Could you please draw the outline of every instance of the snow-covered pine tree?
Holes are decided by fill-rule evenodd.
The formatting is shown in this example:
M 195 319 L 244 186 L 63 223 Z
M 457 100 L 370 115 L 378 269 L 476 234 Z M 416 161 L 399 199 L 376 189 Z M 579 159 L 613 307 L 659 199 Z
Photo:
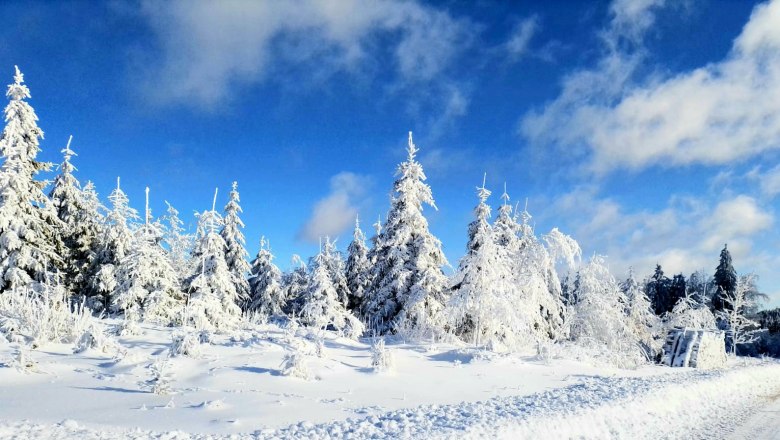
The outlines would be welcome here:
M 574 267 L 581 251 L 575 240 L 555 229 L 538 239 L 529 225 L 530 214 L 525 210 L 521 216 L 525 219 L 521 227 L 521 232 L 515 266 L 516 282 L 521 287 L 523 300 L 515 306 L 525 309 L 537 311 L 531 326 L 536 340 L 551 339 L 556 340 L 566 337 L 565 312 L 561 283 L 557 273 L 556 266 L 559 261 L 565 261 L 570 268 Z
M 282 285 L 286 302 L 283 311 L 287 314 L 293 316 L 297 316 L 302 308 L 303 295 L 308 288 L 309 279 L 306 264 L 298 254 L 293 254 L 291 261 L 291 270 L 283 275 L 282 280 Z
M 164 241 L 168 247 L 167 257 L 177 276 L 180 282 L 184 280 L 189 275 L 190 269 L 190 252 L 192 247 L 193 237 L 185 233 L 183 226 L 184 222 L 179 217 L 179 213 L 171 204 L 166 201 L 167 209 L 165 219 L 168 224 L 164 231 Z
M 234 276 L 238 298 L 238 305 L 243 308 L 248 307 L 250 294 L 247 276 L 251 268 L 247 261 L 248 253 L 245 247 L 246 242 L 242 230 L 245 226 L 239 215 L 243 212 L 240 203 L 240 197 L 237 188 L 237 182 L 232 182 L 232 189 L 229 196 L 229 200 L 224 209 L 223 226 L 220 234 L 226 245 L 225 260 L 229 269 Z
M 408 140 L 408 159 L 399 165 L 391 199 L 391 207 L 378 238 L 374 255 L 376 263 L 372 271 L 372 283 L 363 306 L 362 313 L 371 328 L 379 333 L 398 333 L 410 338 L 426 337 L 438 332 L 442 326 L 440 313 L 446 298 L 444 293 L 447 280 L 441 268 L 448 263 L 441 249 L 441 242 L 429 232 L 427 220 L 423 214 L 423 203 L 436 208 L 431 189 L 425 182 L 426 178 L 422 166 L 415 158 L 418 150 L 413 142 L 411 131 Z
M 728 311 L 729 304 L 733 302 L 736 289 L 738 283 L 738 279 L 736 271 L 733 266 L 731 255 L 725 244 L 720 254 L 719 264 L 714 275 L 714 280 L 716 292 L 712 300 L 713 307 L 716 313 L 723 311 Z
M 80 293 L 84 290 L 88 270 L 95 241 L 99 232 L 95 219 L 96 213 L 91 211 L 85 200 L 85 193 L 81 190 L 80 185 L 73 173 L 76 169 L 71 162 L 71 158 L 77 154 L 71 148 L 72 136 L 70 136 L 66 146 L 62 151 L 64 160 L 60 166 L 60 173 L 55 177 L 52 189 L 49 196 L 59 218 L 64 224 L 62 235 L 63 243 L 66 249 L 66 256 L 64 263 L 64 278 L 63 282 L 68 291 L 75 295 Z
M 338 299 L 347 307 L 348 306 L 350 293 L 347 280 L 345 274 L 345 265 L 341 253 L 337 250 L 335 240 L 331 240 L 330 237 L 326 237 L 322 247 L 323 263 L 331 277 L 333 285 L 336 290 Z
M 185 312 L 185 323 L 192 324 L 197 330 L 220 331 L 229 331 L 237 325 L 241 315 L 241 308 L 237 305 L 238 295 L 235 277 L 228 267 L 225 258 L 225 243 L 218 231 L 223 226 L 222 217 L 215 211 L 216 197 L 216 191 L 211 211 L 205 211 L 199 215 L 198 236 L 193 253 L 193 273 L 184 282 L 185 292 L 190 296 Z
M 489 220 L 491 213 L 486 201 L 491 193 L 486 189 L 484 179 L 483 186 L 476 189 L 479 202 L 474 211 L 476 219 L 469 224 L 467 250 L 466 254 L 460 261 L 458 269 L 452 280 L 452 295 L 447 305 L 446 312 L 451 328 L 459 337 L 476 345 L 487 344 L 492 345 L 515 346 L 519 339 L 528 337 L 532 334 L 527 324 L 533 320 L 530 316 L 523 316 L 522 312 L 528 310 L 517 306 L 518 301 L 522 299 L 512 274 L 512 260 L 506 252 L 501 252 Z
M 117 177 L 117 186 L 108 197 L 112 205 L 111 209 L 105 217 L 101 235 L 98 239 L 98 245 L 90 269 L 89 288 L 95 307 L 108 311 L 111 304 L 111 296 L 117 286 L 116 271 L 127 255 L 134 239 L 132 222 L 138 220 L 138 214 L 136 210 L 129 206 L 129 199 L 121 188 L 119 177 Z
M 654 358 L 661 345 L 661 338 L 660 323 L 658 318 L 654 313 L 649 299 L 635 278 L 633 268 L 629 268 L 628 278 L 620 284 L 620 288 L 626 298 L 627 304 L 626 312 L 628 319 L 627 323 L 630 329 L 644 348 L 649 359 Z
M 92 290 L 90 278 L 93 274 L 94 263 L 101 248 L 101 238 L 104 234 L 105 216 L 106 209 L 100 201 L 93 182 L 87 181 L 83 187 L 81 193 L 82 210 L 78 211 L 78 218 L 76 222 L 79 228 L 85 232 L 80 236 L 84 243 L 79 242 L 79 246 L 84 246 L 89 241 L 89 248 L 86 252 L 86 257 L 85 264 L 82 271 L 84 278 L 81 285 L 81 289 L 78 293 L 79 297 L 75 298 L 78 303 L 89 297 Z
M 274 257 L 270 249 L 270 246 L 263 236 L 261 237 L 259 250 L 256 258 L 252 261 L 249 280 L 251 300 L 249 309 L 268 317 L 279 316 L 283 315 L 283 308 L 285 304 L 284 291 L 281 284 L 282 280 L 282 276 L 281 272 L 273 262 Z
M 364 294 L 370 282 L 370 273 L 371 267 L 368 256 L 368 249 L 365 242 L 365 236 L 360 228 L 359 222 L 359 218 L 356 217 L 353 235 L 353 239 L 347 250 L 348 256 L 346 262 L 345 273 L 349 295 L 349 300 L 347 306 L 348 310 L 356 312 L 359 308 L 362 302 Z
M 63 267 L 63 261 L 60 255 L 65 251 L 60 236 L 64 227 L 53 205 L 43 192 L 46 182 L 34 180 L 37 173 L 50 169 L 52 164 L 36 161 L 39 150 L 39 141 L 43 136 L 43 132 L 37 125 L 37 117 L 33 109 L 24 99 L 30 98 L 29 89 L 23 83 L 23 75 L 16 66 L 14 83 L 9 85 L 6 95 L 10 101 L 4 111 L 6 125 L 0 137 L 0 154 L 3 160 L 0 170 L 0 293 L 17 288 L 30 288 L 42 291 L 42 284 L 58 278 L 57 274 Z
M 495 241 L 507 252 L 513 255 L 519 251 L 520 245 L 519 239 L 520 227 L 512 215 L 512 207 L 509 203 L 510 198 L 506 190 L 506 184 L 504 184 L 504 191 L 501 197 L 502 204 L 498 211 L 498 215 L 493 225 Z
M 331 274 L 328 269 L 328 261 L 325 252 L 322 248 L 313 261 L 313 268 L 308 288 L 304 293 L 300 315 L 301 322 L 318 329 L 331 329 L 352 338 L 358 338 L 363 332 L 364 326 L 352 313 L 347 310 L 343 302 L 339 299 L 337 291 L 333 283 Z
M 604 259 L 600 256 L 596 255 L 580 269 L 580 285 L 578 301 L 574 306 L 574 314 L 571 319 L 571 337 L 581 345 L 604 350 L 606 354 L 613 358 L 618 365 L 635 365 L 644 360 L 644 354 L 640 351 L 637 338 L 631 330 L 625 311 L 626 300 L 620 288 L 614 278 L 609 272 Z
M 170 264 L 161 245 L 162 237 L 161 225 L 151 220 L 151 211 L 149 207 L 149 187 L 146 191 L 145 223 L 137 229 L 126 257 L 120 261 L 116 271 L 117 285 L 112 295 L 112 305 L 115 310 L 121 311 L 130 319 L 143 317 L 144 321 L 167 325 L 172 325 L 181 323 L 184 299 L 176 272 Z

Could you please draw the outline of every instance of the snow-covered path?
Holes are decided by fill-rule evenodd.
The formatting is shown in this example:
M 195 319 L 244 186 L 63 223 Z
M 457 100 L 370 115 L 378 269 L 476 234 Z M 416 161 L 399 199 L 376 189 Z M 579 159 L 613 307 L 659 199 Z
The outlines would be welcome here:
M 748 419 L 743 419 L 740 426 L 734 432 L 732 438 L 736 440 L 774 440 L 780 438 L 780 392 L 766 398 L 766 401 L 762 400 L 763 405 L 751 414 Z
M 318 424 L 302 422 L 282 429 L 258 431 L 250 434 L 236 435 L 232 438 L 551 438 L 699 438 L 703 439 L 732 438 L 772 438 L 778 431 L 780 420 L 773 411 L 780 410 L 780 362 L 735 366 L 728 370 L 711 372 L 691 371 L 651 377 L 584 377 L 580 383 L 525 396 L 493 398 L 485 401 L 446 405 L 426 405 L 410 409 L 402 409 L 364 418 Z M 53 425 L 37 425 L 26 423 L 0 423 L 0 438 L 154 438 L 183 439 L 218 438 L 218 436 L 195 435 L 179 432 L 157 433 L 134 430 L 90 430 L 71 421 Z M 741 420 L 748 420 L 746 426 L 735 431 L 729 428 Z M 765 405 L 769 398 L 772 403 L 750 418 L 757 406 Z

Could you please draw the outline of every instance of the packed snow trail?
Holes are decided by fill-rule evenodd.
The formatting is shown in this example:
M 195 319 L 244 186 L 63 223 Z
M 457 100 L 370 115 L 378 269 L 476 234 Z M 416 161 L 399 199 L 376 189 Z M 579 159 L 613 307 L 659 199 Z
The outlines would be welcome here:
M 500 397 L 481 402 L 464 403 L 453 405 L 428 405 L 389 412 L 359 420 L 352 419 L 320 424 L 300 423 L 278 430 L 262 430 L 249 434 L 225 436 L 231 438 L 281 439 L 304 438 L 312 439 L 341 438 L 571 438 L 626 438 L 637 439 L 680 438 L 723 439 L 740 438 L 739 420 L 750 420 L 749 415 L 766 403 L 767 398 L 780 394 L 780 363 L 776 361 L 712 372 L 692 371 L 645 378 L 584 377 L 578 384 L 521 397 Z M 159 433 L 123 429 L 98 431 L 82 427 L 72 420 L 55 425 L 41 425 L 0 422 L 0 438 L 69 438 L 92 439 L 115 438 L 214 439 L 220 436 L 177 432 Z M 757 427 L 759 433 L 772 436 L 775 423 L 765 429 Z
M 770 440 L 780 438 L 780 393 L 768 397 L 764 406 L 760 407 L 741 423 L 734 433 L 732 438 L 735 440 Z

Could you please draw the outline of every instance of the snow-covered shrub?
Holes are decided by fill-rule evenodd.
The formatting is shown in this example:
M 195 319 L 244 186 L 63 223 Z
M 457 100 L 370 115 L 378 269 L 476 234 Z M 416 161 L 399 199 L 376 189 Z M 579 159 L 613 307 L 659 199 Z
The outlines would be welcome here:
M 203 336 L 202 332 L 184 331 L 177 331 L 172 334 L 172 341 L 169 347 L 169 356 L 171 357 L 184 356 L 195 357 L 199 356 L 201 347 L 200 347 Z
M 151 378 L 146 383 L 152 393 L 159 395 L 167 395 L 171 393 L 171 388 L 170 384 L 173 378 L 173 374 L 170 370 L 170 361 L 165 358 L 159 358 L 148 366 L 151 373 Z
M 716 319 L 714 315 L 706 305 L 699 303 L 692 298 L 688 297 L 684 297 L 679 300 L 670 313 L 667 313 L 664 318 L 667 332 L 672 329 L 676 328 L 709 329 L 717 329 Z
M 35 370 L 36 362 L 29 357 L 29 353 L 26 347 L 20 344 L 16 348 L 9 363 L 8 361 L 5 365 L 11 368 L 14 368 L 20 372 L 27 373 L 31 372 Z
M 618 367 L 633 367 L 647 361 L 646 355 L 630 326 L 625 311 L 627 300 L 614 278 L 609 272 L 602 257 L 596 256 L 580 269 L 578 299 L 573 308 L 573 314 L 571 322 L 571 337 L 578 345 L 592 350 L 597 357 L 609 361 Z
M 375 372 L 386 372 L 391 371 L 394 365 L 394 358 L 392 352 L 386 348 L 384 338 L 374 338 L 372 341 L 370 350 L 371 354 L 371 366 Z
M 95 323 L 91 323 L 82 333 L 76 342 L 73 351 L 75 353 L 80 353 L 90 349 L 95 349 L 105 353 L 112 353 L 116 354 L 119 350 L 117 343 L 101 328 Z
M 21 341 L 25 340 L 30 342 L 33 349 L 50 342 L 73 343 L 79 338 L 85 329 L 93 319 L 83 305 L 78 305 L 72 308 L 66 298 L 66 294 L 62 288 L 58 286 L 53 287 L 44 285 L 40 293 L 27 289 L 19 289 L 6 292 L 0 295 L 0 332 L 4 333 L 7 339 L 14 341 Z
M 307 356 L 300 348 L 296 348 L 291 351 L 287 352 L 281 365 L 281 374 L 285 376 L 295 377 L 307 380 L 311 379 L 312 376 L 307 364 Z

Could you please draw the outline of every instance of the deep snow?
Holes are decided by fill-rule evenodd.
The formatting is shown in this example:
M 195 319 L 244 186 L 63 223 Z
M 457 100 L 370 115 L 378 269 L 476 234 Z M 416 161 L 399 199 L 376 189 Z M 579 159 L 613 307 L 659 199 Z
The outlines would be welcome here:
M 259 326 L 235 336 L 213 336 L 211 344 L 204 344 L 197 358 L 179 356 L 170 359 L 172 395 L 163 396 L 150 393 L 151 365 L 167 356 L 173 330 L 143 325 L 141 335 L 119 338 L 122 354 L 91 349 L 74 355 L 72 345 L 51 344 L 26 353 L 35 363 L 32 372 L 22 372 L 12 367 L 0 368 L 0 437 L 36 438 L 41 437 L 115 438 L 119 436 L 175 438 L 196 435 L 256 434 L 262 437 L 413 437 L 559 437 L 679 437 L 683 432 L 703 438 L 724 437 L 751 411 L 766 401 L 764 397 L 780 394 L 780 363 L 731 361 L 729 369 L 711 372 L 653 366 L 628 371 L 564 358 L 541 360 L 534 355 L 497 355 L 447 344 L 406 344 L 401 341 L 388 341 L 395 365 L 390 373 L 375 373 L 372 368 L 369 341 L 353 341 L 325 334 L 323 357 L 316 357 L 316 343 L 307 340 L 303 347 L 313 379 L 309 381 L 280 375 L 282 360 L 291 343 L 290 333 L 271 325 Z M 0 361 L 10 365 L 16 345 L 0 341 Z M 305 340 L 307 330 L 298 329 L 297 341 Z

